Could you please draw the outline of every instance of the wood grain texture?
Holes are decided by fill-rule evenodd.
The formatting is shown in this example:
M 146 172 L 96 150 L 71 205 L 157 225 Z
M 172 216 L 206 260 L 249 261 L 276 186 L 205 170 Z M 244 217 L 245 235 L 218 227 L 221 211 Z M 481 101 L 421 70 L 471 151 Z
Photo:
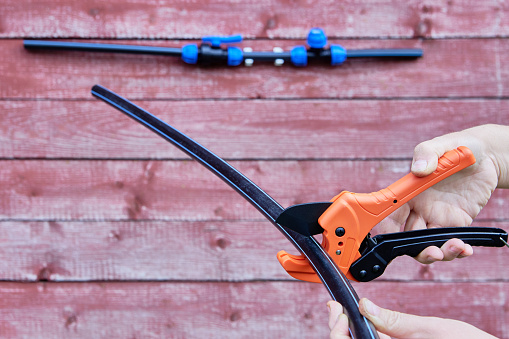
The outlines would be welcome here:
M 2 282 L 0 286 L 0 329 L 5 337 L 38 337 L 42 334 L 46 338 L 162 338 L 326 338 L 327 332 L 325 304 L 329 297 L 319 284 L 287 282 L 221 283 L 204 282 L 198 283 L 85 283 L 40 283 L 24 284 Z M 508 284 L 500 282 L 472 284 L 464 283 L 446 284 L 381 282 L 356 286 L 358 292 L 385 307 L 421 315 L 433 315 L 466 321 L 501 338 L 509 338 L 507 303 Z
M 291 253 L 298 253 L 288 242 L 268 221 L 229 221 L 173 222 L 146 221 L 138 222 L 125 221 L 117 222 L 25 222 L 3 221 L 0 225 L 0 280 L 19 281 L 50 281 L 54 282 L 79 281 L 248 281 L 294 280 L 282 269 L 276 258 L 276 253 L 284 249 Z M 408 256 L 397 258 L 377 281 L 399 281 L 462 282 L 479 283 L 500 281 L 509 282 L 509 272 L 506 268 L 507 249 L 501 248 L 490 248 L 476 247 L 474 256 L 466 259 L 423 266 Z M 508 222 L 476 222 L 477 226 L 499 227 L 509 229 Z
M 286 239 L 228 186 L 166 142 L 89 95 L 93 84 L 102 84 L 151 111 L 228 160 L 284 206 L 302 202 L 327 200 L 342 190 L 368 192 L 385 187 L 408 172 L 414 145 L 442 134 L 486 123 L 508 124 L 509 69 L 504 61 L 509 51 L 508 5 L 495 0 L 472 3 L 442 0 L 413 1 L 291 1 L 279 0 L 245 1 L 67 1 L 0 1 L 0 315 L 0 338 L 327 338 L 325 303 L 329 298 L 322 285 L 296 282 L 283 271 L 274 255 L 281 249 L 296 253 Z M 415 314 L 448 317 L 466 321 L 501 338 L 509 338 L 507 249 L 477 247 L 473 257 L 425 267 L 408 257 L 395 259 L 379 281 L 353 285 L 360 296 L 367 296 L 384 307 Z M 161 46 L 182 46 L 210 34 L 244 34 L 243 45 L 266 51 L 278 45 L 286 50 L 303 43 L 310 27 L 323 27 L 333 42 L 348 48 L 424 48 L 424 58 L 411 61 L 350 60 L 340 67 L 312 66 L 300 69 L 256 64 L 251 68 L 203 68 L 186 65 L 178 58 L 100 53 L 27 52 L 21 45 L 24 37 Z M 508 192 L 498 189 L 473 224 L 508 229 Z
M 456 37 L 496 37 L 509 35 L 508 10 L 504 3 L 493 0 L 478 2 L 474 4 L 456 1 L 436 0 L 423 2 L 414 0 L 405 2 L 376 0 L 362 1 L 320 1 L 248 1 L 234 2 L 233 6 L 227 1 L 143 1 L 139 0 L 126 2 L 119 0 L 107 2 L 91 1 L 70 2 L 65 0 L 32 2 L 25 0 L 16 2 L 4 1 L 2 10 L 4 14 L 0 23 L 0 37 L 26 37 L 133 38 L 167 39 L 172 38 L 199 38 L 204 35 L 217 34 L 242 34 L 249 38 L 304 38 L 311 27 L 318 26 L 324 28 L 329 36 L 355 38 L 378 37 L 404 38 L 423 37 L 431 38 Z
M 0 162 L 0 193 L 4 199 L 0 203 L 0 220 L 83 220 L 167 220 L 176 221 L 219 220 L 263 220 L 261 214 L 227 185 L 194 161 L 71 161 L 16 160 Z M 232 165 L 256 183 L 283 206 L 315 201 L 327 201 L 344 190 L 361 193 L 376 191 L 386 187 L 409 172 L 409 161 L 374 161 L 232 161 Z M 509 219 L 508 211 L 505 207 L 509 198 L 509 190 L 497 190 L 481 213 L 478 219 Z
M 500 98 L 508 95 L 508 69 L 500 63 L 509 51 L 509 41 L 504 39 L 452 39 L 448 40 L 361 40 L 339 41 L 349 48 L 402 48 L 423 47 L 425 57 L 417 60 L 398 61 L 362 60 L 350 60 L 340 67 L 324 66 L 311 66 L 298 69 L 292 66 L 276 68 L 269 65 L 232 68 L 223 67 L 211 68 L 201 68 L 185 64 L 176 58 L 168 57 L 75 52 L 27 52 L 22 46 L 22 40 L 0 40 L 0 71 L 4 79 L 0 87 L 0 98 L 64 99 L 90 99 L 90 89 L 95 84 L 101 84 L 132 100 L 139 99 L 165 99 L 286 98 L 396 98 L 441 97 L 451 98 L 478 97 Z M 294 45 L 290 40 L 276 41 L 257 41 L 250 45 L 259 50 L 272 50 L 272 46 L 279 45 L 287 49 Z M 163 43 L 169 45 L 175 42 Z
M 414 145 L 440 135 L 486 123 L 506 124 L 509 110 L 509 101 L 480 99 L 454 100 L 301 100 L 193 101 L 136 101 L 135 103 L 181 130 L 222 157 L 228 159 L 362 159 L 379 158 L 392 159 L 411 158 Z M 0 101 L 0 158 L 139 159 L 182 159 L 186 157 L 182 152 L 154 134 L 100 101 L 8 101 Z

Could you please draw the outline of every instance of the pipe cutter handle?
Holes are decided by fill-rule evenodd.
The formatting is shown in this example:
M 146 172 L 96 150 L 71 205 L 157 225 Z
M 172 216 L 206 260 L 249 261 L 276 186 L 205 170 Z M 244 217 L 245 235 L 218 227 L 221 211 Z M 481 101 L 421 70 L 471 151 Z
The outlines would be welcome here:
M 373 227 L 394 211 L 414 197 L 433 185 L 455 173 L 475 163 L 475 157 L 468 147 L 461 146 L 456 149 L 447 152 L 439 159 L 437 169 L 429 175 L 424 177 L 418 177 L 410 173 L 384 189 L 373 193 L 361 194 L 344 191 L 332 199 L 332 204 L 318 219 L 320 226 L 324 229 L 322 246 L 345 275 L 352 280 L 358 280 L 349 272 L 352 263 L 361 258 L 360 248 L 362 243 Z M 319 281 L 317 277 L 310 279 L 309 270 L 299 256 L 294 256 L 279 252 L 278 259 L 289 274 L 299 279 L 309 281 Z
M 451 227 L 447 228 L 439 228 L 384 234 L 378 235 L 372 238 L 368 236 L 363 245 L 362 256 L 350 266 L 350 274 L 357 280 L 363 282 L 371 281 L 382 275 L 388 264 L 395 258 L 402 255 L 417 256 L 421 251 L 430 246 L 434 246 L 441 247 L 448 239 L 457 238 L 472 246 L 501 247 L 505 246 L 504 241 L 507 242 L 508 234 L 503 230 L 498 228 L 478 227 Z

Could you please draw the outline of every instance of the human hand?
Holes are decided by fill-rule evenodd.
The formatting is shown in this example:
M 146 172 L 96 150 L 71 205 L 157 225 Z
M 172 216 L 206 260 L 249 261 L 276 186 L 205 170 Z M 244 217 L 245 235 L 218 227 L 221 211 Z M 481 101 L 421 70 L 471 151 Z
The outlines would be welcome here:
M 328 323 L 330 331 L 330 339 L 349 339 L 351 338 L 349 330 L 349 320 L 347 316 L 343 311 L 343 308 L 341 304 L 335 301 L 328 301 L 327 305 L 329 313 L 329 319 Z M 391 339 L 388 335 L 378 332 L 379 338 L 382 339 Z
M 359 310 L 362 315 L 372 322 L 378 332 L 380 339 L 400 338 L 411 339 L 433 338 L 434 339 L 451 339 L 455 338 L 466 339 L 493 339 L 495 337 L 467 323 L 455 320 L 432 317 L 425 317 L 401 313 L 381 308 L 374 304 L 366 298 L 359 300 Z M 329 319 L 330 339 L 344 339 L 351 338 L 348 328 L 348 318 L 343 312 L 343 307 L 337 302 L 333 301 L 329 301 L 327 305 L 329 309 Z
M 430 174 L 436 169 L 438 160 L 445 152 L 461 146 L 466 146 L 472 150 L 476 159 L 475 164 L 441 181 L 412 199 L 380 223 L 378 228 L 381 233 L 388 233 L 430 228 L 443 227 L 469 226 L 488 201 L 496 187 L 507 187 L 507 167 L 509 156 L 507 149 L 509 144 L 509 130 L 508 126 L 492 125 L 484 125 L 438 137 L 420 144 L 415 148 L 411 171 L 417 176 L 425 176 Z M 440 248 L 433 246 L 426 248 L 416 258 L 419 262 L 428 264 L 440 260 L 446 261 L 469 256 L 474 253 L 471 246 L 458 239 L 451 239 Z

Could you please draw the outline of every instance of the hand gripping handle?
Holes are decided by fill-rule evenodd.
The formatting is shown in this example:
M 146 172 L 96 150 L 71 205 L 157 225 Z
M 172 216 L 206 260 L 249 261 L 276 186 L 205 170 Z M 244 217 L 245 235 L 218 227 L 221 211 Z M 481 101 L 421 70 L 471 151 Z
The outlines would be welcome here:
M 430 246 L 435 246 L 440 247 L 448 240 L 454 238 L 460 239 L 464 242 L 473 246 L 501 247 L 505 246 L 504 241 L 507 241 L 508 233 L 500 228 L 476 227 L 451 227 L 449 228 L 439 228 L 384 234 L 378 235 L 372 238 L 368 236 L 365 241 L 365 249 L 362 249 L 362 257 L 353 263 L 350 268 L 350 273 L 356 280 L 364 282 L 372 280 L 382 275 L 388 264 L 395 258 L 402 255 L 417 256 L 421 251 Z
M 437 169 L 427 177 L 418 177 L 410 173 L 386 188 L 377 192 L 362 194 L 344 191 L 332 199 L 333 203 L 322 215 L 319 219 L 319 223 L 324 230 L 322 245 L 343 272 L 349 279 L 356 280 L 349 272 L 350 267 L 354 261 L 360 258 L 359 248 L 371 229 L 391 213 L 417 195 L 438 182 L 463 169 L 475 163 L 475 157 L 467 147 L 461 146 L 454 150 L 447 152 L 439 159 Z M 293 276 L 306 281 L 316 281 L 311 270 L 306 267 L 307 263 L 298 256 L 289 255 L 285 252 L 279 252 L 278 258 L 283 267 Z
M 424 177 L 418 177 L 410 173 L 381 191 L 365 194 L 360 194 L 348 192 L 343 192 L 335 198 L 334 202 L 319 219 L 319 223 L 324 229 L 324 247 L 333 258 L 345 274 L 349 271 L 351 264 L 360 257 L 359 249 L 363 240 L 375 225 L 412 198 L 438 182 L 463 169 L 475 163 L 475 158 L 470 150 L 462 146 L 454 150 L 447 152 L 439 159 L 437 169 L 429 175 Z M 348 278 L 353 278 L 350 274 Z

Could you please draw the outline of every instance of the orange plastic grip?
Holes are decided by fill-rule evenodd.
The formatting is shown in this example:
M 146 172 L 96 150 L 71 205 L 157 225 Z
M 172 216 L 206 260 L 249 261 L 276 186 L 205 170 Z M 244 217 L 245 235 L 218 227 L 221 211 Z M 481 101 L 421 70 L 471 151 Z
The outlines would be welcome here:
M 362 194 L 345 191 L 332 199 L 333 203 L 322 215 L 319 219 L 319 224 L 324 228 L 322 245 L 344 274 L 351 280 L 355 280 L 348 272 L 352 263 L 360 257 L 359 250 L 361 243 L 374 226 L 402 205 L 434 184 L 475 163 L 475 157 L 467 147 L 462 146 L 454 150 L 447 152 L 439 159 L 437 169 L 431 174 L 425 177 L 417 177 L 410 173 L 388 187 L 377 192 Z M 278 259 L 289 274 L 299 279 L 309 281 L 320 281 L 317 277 L 312 275 L 312 270 L 303 262 L 301 257 L 288 255 L 285 251 L 278 253 Z
M 377 192 L 366 194 L 360 194 L 348 192 L 343 192 L 335 199 L 333 204 L 326 210 L 319 219 L 319 223 L 324 229 L 324 247 L 346 275 L 351 264 L 360 257 L 359 248 L 363 240 L 375 225 L 412 198 L 436 183 L 465 168 L 475 163 L 475 158 L 470 150 L 464 146 L 446 153 L 439 159 L 437 169 L 430 175 L 423 177 L 418 177 L 410 173 L 388 187 Z M 338 236 L 335 230 L 340 227 L 345 229 L 344 235 Z

